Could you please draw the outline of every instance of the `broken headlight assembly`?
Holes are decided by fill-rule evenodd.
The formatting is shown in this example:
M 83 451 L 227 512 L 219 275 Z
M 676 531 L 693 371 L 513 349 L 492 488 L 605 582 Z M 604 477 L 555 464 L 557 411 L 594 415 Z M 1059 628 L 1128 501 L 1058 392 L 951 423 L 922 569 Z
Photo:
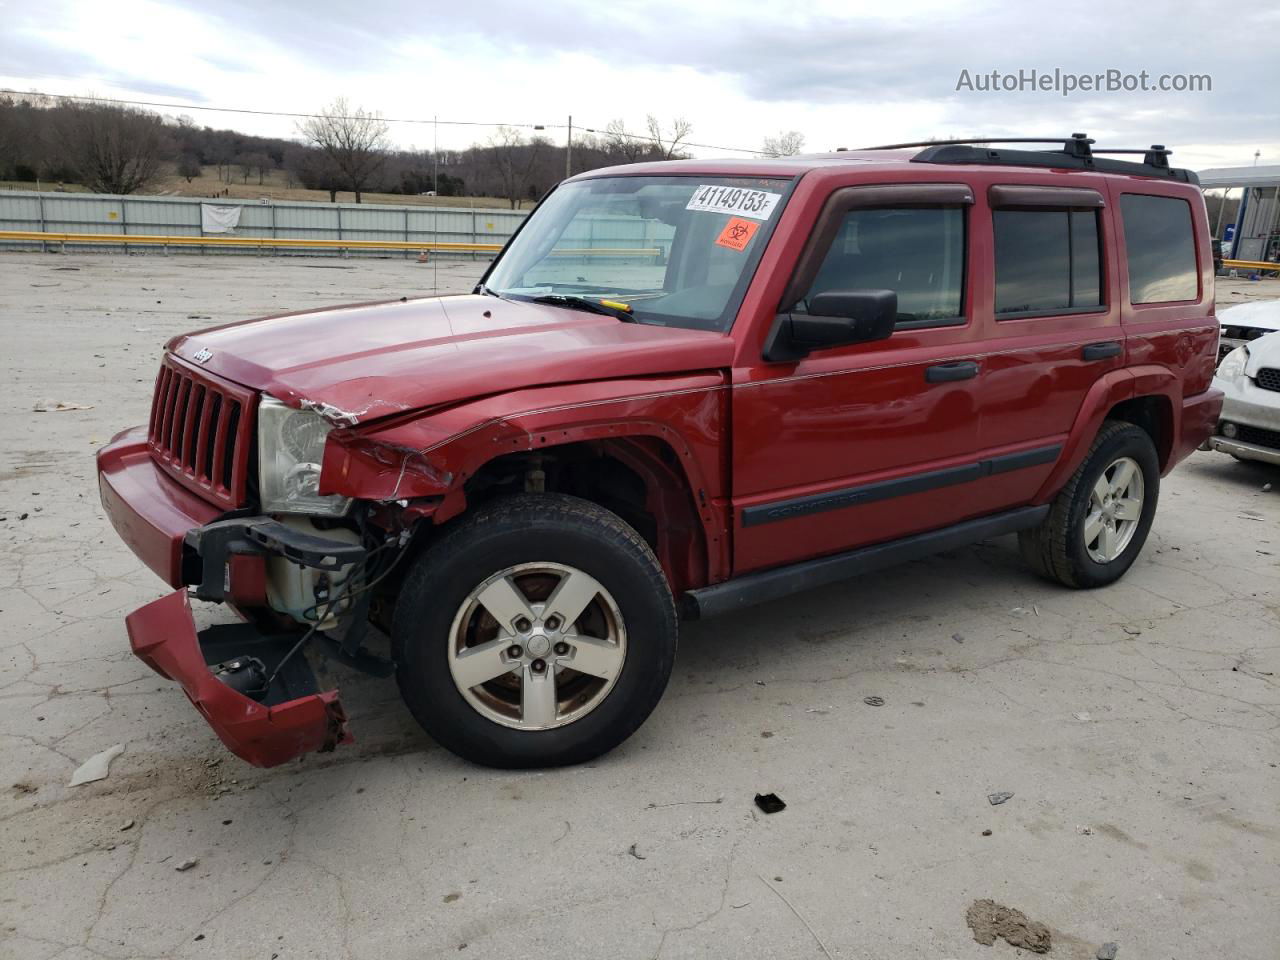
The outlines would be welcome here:
M 325 443 L 332 425 L 314 411 L 295 409 L 272 397 L 263 396 L 258 407 L 258 442 L 261 509 L 266 513 L 283 513 L 333 517 L 345 515 L 350 505 L 351 499 L 336 495 L 319 496 L 318 487 Z
M 1234 382 L 1240 379 L 1244 374 L 1250 355 L 1248 347 L 1242 345 L 1231 352 L 1224 357 L 1216 372 L 1215 376 L 1229 382 Z

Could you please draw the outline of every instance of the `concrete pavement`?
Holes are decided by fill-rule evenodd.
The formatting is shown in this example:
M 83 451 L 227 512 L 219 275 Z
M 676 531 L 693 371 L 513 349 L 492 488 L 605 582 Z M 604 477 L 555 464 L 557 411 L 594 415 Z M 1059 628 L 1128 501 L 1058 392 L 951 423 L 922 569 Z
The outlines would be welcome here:
M 972 901 L 989 897 L 1051 927 L 1054 957 L 1087 960 L 1105 940 L 1120 943 L 1120 959 L 1220 957 L 1274 960 L 1280 936 L 1280 470 L 1200 452 L 1165 480 L 1151 540 L 1129 576 L 1108 590 L 1074 593 L 1034 579 L 1006 538 L 713 621 L 686 625 L 671 687 L 651 720 L 620 749 L 583 768 L 509 774 L 469 766 L 431 743 L 400 704 L 393 684 L 334 669 L 359 742 L 264 772 L 227 754 L 183 696 L 129 654 L 122 616 L 167 589 L 119 542 L 98 505 L 91 454 L 117 430 L 144 420 L 163 341 L 181 331 L 274 311 L 431 291 L 467 289 L 477 267 L 404 261 L 0 254 L 4 400 L 0 446 L 0 958 L 298 958 L 565 957 L 1010 958 L 1013 947 L 976 944 L 964 920 Z M 117 742 L 126 745 L 106 780 L 72 789 L 65 784 L 81 761 Z M 1220 283 L 1219 302 L 1280 293 L 1280 283 Z M 766 817 L 751 802 L 756 792 L 780 794 L 788 809 Z M 34 414 L 39 399 L 93 408 Z M 230 617 L 224 609 L 198 604 L 201 624 Z M 1013 791 L 1014 797 L 992 807 L 988 793 Z

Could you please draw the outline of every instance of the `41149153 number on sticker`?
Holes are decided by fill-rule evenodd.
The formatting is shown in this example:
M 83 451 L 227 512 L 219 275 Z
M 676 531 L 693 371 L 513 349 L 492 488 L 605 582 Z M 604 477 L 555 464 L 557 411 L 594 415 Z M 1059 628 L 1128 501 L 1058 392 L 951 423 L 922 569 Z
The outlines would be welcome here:
M 694 192 L 686 206 L 687 210 L 739 215 L 759 220 L 769 220 L 781 195 L 772 192 L 717 185 L 700 185 Z

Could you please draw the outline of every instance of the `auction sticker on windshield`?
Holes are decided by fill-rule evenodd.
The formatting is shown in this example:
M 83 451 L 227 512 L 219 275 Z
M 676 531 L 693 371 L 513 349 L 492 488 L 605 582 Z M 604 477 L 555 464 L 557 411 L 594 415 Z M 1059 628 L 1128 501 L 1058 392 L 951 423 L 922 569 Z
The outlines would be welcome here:
M 759 220 L 769 220 L 781 195 L 777 193 L 722 185 L 699 185 L 686 205 L 687 210 L 739 215 Z

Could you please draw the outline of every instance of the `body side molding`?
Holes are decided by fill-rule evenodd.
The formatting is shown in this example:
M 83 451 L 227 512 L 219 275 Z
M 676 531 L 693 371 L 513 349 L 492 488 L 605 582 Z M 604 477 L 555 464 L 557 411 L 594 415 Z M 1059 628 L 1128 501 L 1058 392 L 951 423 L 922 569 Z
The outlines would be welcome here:
M 749 506 L 741 510 L 741 526 L 748 527 L 932 490 L 942 487 L 974 481 L 991 475 L 1056 462 L 1062 451 L 1061 445 L 1050 445 L 898 478 Z
M 750 574 L 711 586 L 685 592 L 682 597 L 682 614 L 685 619 L 700 619 L 732 612 L 796 592 L 825 585 L 863 573 L 967 545 L 984 539 L 1034 527 L 1048 514 L 1049 505 L 1023 507 L 884 543 Z

